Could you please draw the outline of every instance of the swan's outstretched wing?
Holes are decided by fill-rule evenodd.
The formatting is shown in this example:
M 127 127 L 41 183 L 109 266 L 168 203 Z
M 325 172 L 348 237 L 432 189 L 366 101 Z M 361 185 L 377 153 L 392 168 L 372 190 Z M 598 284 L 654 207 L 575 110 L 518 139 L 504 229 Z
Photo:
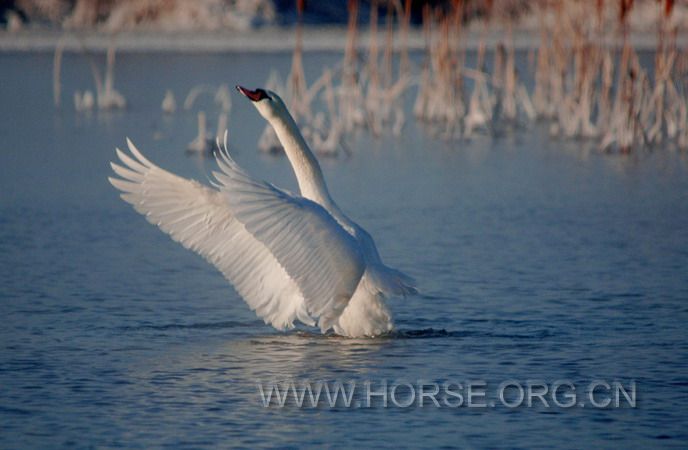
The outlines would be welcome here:
M 342 282 L 342 276 L 333 272 L 333 265 L 338 264 L 344 253 L 322 246 L 323 242 L 337 242 L 341 245 L 341 238 L 319 211 L 313 212 L 313 206 L 287 196 L 280 201 L 270 203 L 284 221 L 285 231 L 277 233 L 279 239 L 265 239 L 248 230 L 257 224 L 252 220 L 247 227 L 234 213 L 228 200 L 229 191 L 219 192 L 165 171 L 149 161 L 128 141 L 133 158 L 117 149 L 117 154 L 125 167 L 112 163 L 113 170 L 122 178 L 110 178 L 111 183 L 123 192 L 122 197 L 149 220 L 187 248 L 196 251 L 217 267 L 228 279 L 253 310 L 268 323 L 280 329 L 292 326 L 294 318 L 308 324 L 314 323 L 311 317 L 319 318 L 320 328 L 327 329 L 339 314 L 351 295 L 348 286 L 354 281 Z M 299 222 L 318 237 L 310 239 L 297 236 L 307 230 L 294 227 Z M 266 219 L 267 229 L 278 226 L 280 221 Z M 348 263 L 351 268 L 362 264 L 353 256 Z M 309 219 L 298 220 L 299 207 Z M 270 216 L 269 206 L 263 204 L 263 214 Z M 244 194 L 240 188 L 236 195 Z
M 356 289 L 365 269 L 365 264 L 358 242 L 320 205 L 308 199 L 294 196 L 268 183 L 255 180 L 245 173 L 230 157 L 225 145 L 224 151 L 220 151 L 217 161 L 221 171 L 213 173 L 234 217 L 243 224 L 250 233 L 267 247 L 299 287 L 304 295 L 308 311 L 313 317 L 318 317 L 321 329 L 326 330 L 336 321 Z

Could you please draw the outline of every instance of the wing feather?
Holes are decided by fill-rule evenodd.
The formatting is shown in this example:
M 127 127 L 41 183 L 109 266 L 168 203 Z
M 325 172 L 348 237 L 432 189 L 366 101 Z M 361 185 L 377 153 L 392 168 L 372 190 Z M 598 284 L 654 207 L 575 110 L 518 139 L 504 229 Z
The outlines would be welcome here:
M 112 163 L 113 171 L 121 178 L 109 178 L 110 182 L 122 192 L 121 197 L 176 241 L 200 254 L 220 270 L 254 311 L 267 322 L 279 329 L 291 327 L 296 319 L 311 325 L 315 317 L 324 332 L 334 324 L 353 294 L 362 276 L 365 264 L 356 240 L 346 232 L 326 210 L 312 201 L 291 195 L 269 184 L 255 180 L 242 171 L 225 150 L 218 157 L 219 171 L 214 172 L 216 190 L 177 176 L 160 168 L 144 157 L 131 141 L 127 140 L 131 156 L 117 149 L 120 164 Z
M 327 329 L 336 321 L 356 289 L 366 266 L 358 243 L 321 205 L 302 197 L 296 197 L 268 183 L 257 181 L 246 174 L 231 158 L 226 150 L 219 152 L 218 164 L 222 172 L 216 172 L 215 177 L 233 214 L 251 234 L 268 248 L 303 292 L 308 311 L 313 317 L 319 317 L 320 329 Z
M 150 222 L 156 225 L 185 247 L 198 253 L 218 268 L 233 285 L 252 310 L 266 322 L 279 329 L 291 328 L 295 319 L 309 325 L 314 325 L 314 319 L 308 314 L 301 290 L 263 244 L 248 233 L 243 225 L 233 217 L 221 193 L 192 181 L 177 176 L 158 167 L 143 157 L 133 144 L 128 142 L 132 157 L 118 149 L 117 154 L 122 165 L 112 163 L 113 170 L 120 178 L 109 178 L 110 182 L 122 192 L 121 197 L 130 204 Z

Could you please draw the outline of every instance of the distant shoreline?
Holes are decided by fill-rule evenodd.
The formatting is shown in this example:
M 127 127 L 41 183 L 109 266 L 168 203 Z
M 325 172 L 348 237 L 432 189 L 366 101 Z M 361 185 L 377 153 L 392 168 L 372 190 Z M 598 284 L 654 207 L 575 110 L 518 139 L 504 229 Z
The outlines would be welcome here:
M 187 32 L 136 31 L 113 34 L 97 31 L 69 31 L 42 29 L 27 29 L 14 32 L 0 31 L 0 52 L 53 52 L 60 42 L 68 52 L 91 51 L 105 51 L 114 40 L 118 51 L 133 52 L 274 52 L 291 51 L 295 46 L 295 28 L 270 27 L 247 31 Z M 346 41 L 346 27 L 305 27 L 304 32 L 304 51 L 343 51 Z M 538 48 L 540 41 L 539 31 L 534 29 L 522 29 L 513 31 L 515 49 L 529 49 Z M 632 32 L 630 41 L 637 50 L 652 50 L 656 47 L 657 37 L 655 32 Z M 408 49 L 413 50 L 424 50 L 425 42 L 421 29 L 412 29 L 408 38 Z M 470 31 L 464 36 L 463 43 L 467 49 L 476 49 L 480 42 L 480 31 Z M 505 35 L 492 30 L 485 35 L 485 43 L 491 49 L 504 40 Z M 369 34 L 367 29 L 359 32 L 357 36 L 358 48 L 368 47 Z M 678 47 L 688 48 L 688 32 L 678 36 Z M 621 39 L 608 39 L 607 46 L 620 46 Z M 384 44 L 384 33 L 379 33 L 380 44 Z M 399 46 L 399 39 L 395 39 L 395 46 Z

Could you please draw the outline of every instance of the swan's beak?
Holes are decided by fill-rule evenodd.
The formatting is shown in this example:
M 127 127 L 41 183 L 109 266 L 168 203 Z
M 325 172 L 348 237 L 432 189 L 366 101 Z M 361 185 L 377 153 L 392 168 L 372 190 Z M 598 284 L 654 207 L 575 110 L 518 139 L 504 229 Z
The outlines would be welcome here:
M 241 86 L 237 85 L 236 89 L 252 101 L 255 102 L 259 101 L 263 99 L 268 98 L 266 91 L 260 88 L 252 91 Z

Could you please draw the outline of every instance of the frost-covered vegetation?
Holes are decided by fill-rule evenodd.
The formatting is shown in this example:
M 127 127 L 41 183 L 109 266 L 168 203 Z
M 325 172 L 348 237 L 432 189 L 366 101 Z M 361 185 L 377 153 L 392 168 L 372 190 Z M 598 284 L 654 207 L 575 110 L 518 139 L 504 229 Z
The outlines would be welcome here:
M 316 153 L 335 155 L 345 148 L 348 135 L 363 129 L 376 136 L 386 133 L 399 136 L 409 118 L 414 118 L 434 136 L 444 139 L 470 138 L 477 133 L 496 135 L 506 128 L 525 127 L 536 121 L 547 121 L 552 136 L 589 141 L 604 151 L 627 153 L 635 150 L 662 147 L 688 149 L 688 51 L 679 38 L 688 28 L 688 4 L 665 0 L 604 0 L 590 1 L 534 0 L 415 2 L 411 0 L 349 0 L 346 40 L 341 61 L 324 69 L 316 80 L 305 79 L 303 44 L 309 30 L 301 25 L 308 6 L 299 0 L 294 3 L 297 19 L 296 36 L 291 69 L 288 74 L 272 73 L 264 86 L 281 94 Z M 96 26 L 109 31 L 131 27 L 185 29 L 197 27 L 203 29 L 248 27 L 258 17 L 273 21 L 276 7 L 268 0 L 201 0 L 193 3 L 179 0 L 108 1 L 22 0 L 17 3 L 28 14 L 43 14 L 67 28 Z M 91 64 L 96 90 L 74 93 L 76 110 L 125 108 L 124 96 L 114 89 L 114 48 L 110 48 L 104 80 L 95 64 Z M 230 108 L 227 86 L 197 86 L 187 96 L 184 109 L 201 93 L 213 93 L 221 107 L 216 134 L 207 131 L 206 115 L 198 113 L 199 134 L 189 147 L 204 151 L 216 136 L 222 134 Z M 517 64 L 515 33 L 525 30 L 540 40 L 528 53 L 528 64 Z M 632 38 L 638 30 L 654 35 L 654 58 L 641 58 Z M 267 126 L 259 141 L 259 149 L 269 152 L 281 151 L 273 130 Z M 410 57 L 409 35 L 422 33 L 424 44 L 423 58 Z M 60 104 L 60 44 L 55 59 L 55 104 Z M 177 108 L 171 91 L 164 100 L 163 109 L 169 115 Z M 405 99 L 413 101 L 412 116 L 405 108 Z M 231 17 L 251 18 L 239 26 Z M 468 46 L 475 48 L 475 57 L 467 58 Z
M 269 0 L 87 0 L 16 0 L 16 10 L 32 22 L 43 22 L 57 25 L 65 29 L 91 29 L 96 28 L 106 31 L 116 31 L 136 29 L 164 30 L 168 31 L 237 29 L 242 30 L 250 28 L 254 23 L 271 23 L 276 18 L 273 3 Z M 16 12 L 14 22 L 16 27 Z

